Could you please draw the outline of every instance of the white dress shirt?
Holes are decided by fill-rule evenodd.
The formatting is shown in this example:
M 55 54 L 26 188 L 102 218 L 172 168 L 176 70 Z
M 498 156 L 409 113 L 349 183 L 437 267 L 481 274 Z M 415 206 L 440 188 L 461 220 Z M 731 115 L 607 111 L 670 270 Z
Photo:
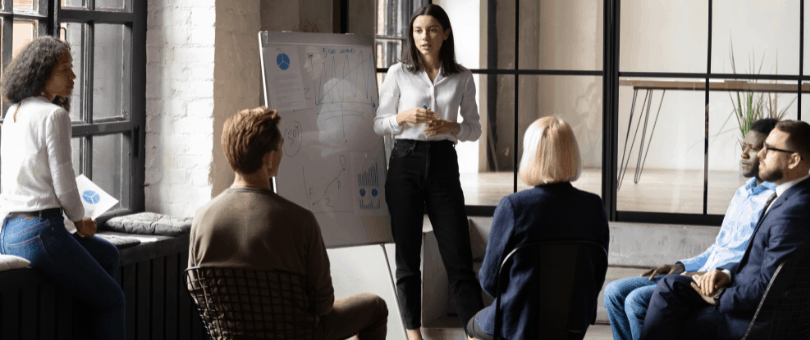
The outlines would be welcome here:
M 806 179 L 810 177 L 810 173 L 800 178 L 777 185 L 775 189 L 776 198 L 770 203 L 763 214 L 763 215 L 767 214 L 775 202 L 782 194 L 793 186 Z M 730 278 L 732 278 L 730 270 L 724 268 L 723 272 Z
M 380 104 L 374 120 L 374 130 L 379 135 L 393 134 L 398 139 L 409 139 L 427 141 L 451 140 L 455 143 L 459 141 L 475 141 L 481 136 L 481 126 L 479 120 L 478 108 L 475 99 L 475 85 L 472 73 L 467 69 L 459 66 L 461 72 L 447 76 L 442 76 L 442 68 L 432 83 L 425 70 L 415 73 L 408 72 L 400 62 L 391 66 L 380 88 Z M 400 112 L 415 108 L 421 108 L 425 105 L 435 113 L 436 117 L 458 123 L 458 114 L 462 117 L 459 133 L 455 135 L 448 133 L 428 137 L 424 130 L 424 123 L 419 124 L 405 123 L 401 126 L 396 122 L 396 115 Z
M 70 140 L 72 133 L 70 117 L 66 110 L 48 101 L 45 97 L 38 96 L 24 99 L 21 103 L 11 105 L 4 119 L 0 139 L 0 213 L 3 219 L 9 212 L 27 212 L 61 207 L 70 220 L 81 220 L 85 212 L 81 203 L 71 159 L 71 147 Z M 20 108 L 15 121 L 14 116 L 19 104 Z

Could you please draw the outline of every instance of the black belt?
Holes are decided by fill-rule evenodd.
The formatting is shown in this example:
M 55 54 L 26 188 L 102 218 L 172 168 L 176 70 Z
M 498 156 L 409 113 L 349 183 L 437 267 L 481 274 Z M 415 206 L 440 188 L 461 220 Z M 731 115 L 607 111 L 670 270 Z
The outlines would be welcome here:
M 12 212 L 7 215 L 7 218 L 32 217 L 41 217 L 62 216 L 62 208 L 51 208 L 37 211 L 23 212 Z
M 426 141 L 406 139 L 397 139 L 396 142 L 397 144 L 401 144 L 401 146 L 414 149 L 423 148 L 428 146 L 433 147 L 454 147 L 455 143 L 449 140 Z

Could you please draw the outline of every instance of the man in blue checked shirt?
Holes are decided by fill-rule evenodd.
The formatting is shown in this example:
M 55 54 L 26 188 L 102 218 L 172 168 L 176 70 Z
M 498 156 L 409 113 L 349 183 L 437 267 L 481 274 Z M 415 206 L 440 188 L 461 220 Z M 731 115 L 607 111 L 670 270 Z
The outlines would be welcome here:
M 694 275 L 721 267 L 726 268 L 730 264 L 739 262 L 743 256 L 747 243 L 751 236 L 767 201 L 775 191 L 775 184 L 763 181 L 758 177 L 759 167 L 758 152 L 762 149 L 764 141 L 778 121 L 774 119 L 760 119 L 753 123 L 742 144 L 741 164 L 744 176 L 751 179 L 737 190 L 728 208 L 719 233 L 714 244 L 701 254 L 693 258 L 679 261 L 674 264 L 666 264 L 646 271 L 639 277 L 616 280 L 607 285 L 604 292 L 605 302 L 611 325 L 614 340 L 636 340 L 640 338 L 643 324 L 651 297 L 658 281 L 665 276 L 673 274 Z

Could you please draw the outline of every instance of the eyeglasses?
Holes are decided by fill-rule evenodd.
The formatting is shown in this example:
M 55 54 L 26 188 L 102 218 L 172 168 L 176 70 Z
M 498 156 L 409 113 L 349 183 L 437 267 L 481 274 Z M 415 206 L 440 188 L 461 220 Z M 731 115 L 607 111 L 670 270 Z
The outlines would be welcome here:
M 764 143 L 763 148 L 763 150 L 764 148 L 766 155 L 768 151 L 775 151 L 788 153 L 791 154 L 796 152 L 794 151 L 787 150 L 776 148 L 767 144 L 768 143 Z
M 762 150 L 762 147 L 757 148 L 751 145 L 744 142 L 739 142 L 740 147 L 742 152 L 747 152 L 750 150 L 751 150 L 757 153 L 761 150 Z

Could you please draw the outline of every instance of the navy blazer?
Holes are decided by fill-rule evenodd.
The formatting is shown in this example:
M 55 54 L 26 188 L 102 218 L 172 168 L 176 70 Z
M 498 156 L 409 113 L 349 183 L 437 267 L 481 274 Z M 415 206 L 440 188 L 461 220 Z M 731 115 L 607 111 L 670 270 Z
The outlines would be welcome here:
M 772 203 L 770 210 L 760 219 L 747 246 L 746 251 L 740 262 L 727 268 L 731 272 L 733 284 L 722 294 L 717 307 L 719 311 L 725 314 L 726 323 L 721 326 L 721 332 L 727 332 L 731 337 L 742 338 L 757 308 L 767 286 L 779 265 L 788 256 L 804 245 L 810 244 L 810 177 L 788 189 Z
M 479 276 L 483 290 L 491 296 L 495 296 L 497 274 L 501 261 L 509 252 L 522 244 L 543 241 L 576 239 L 594 241 L 607 249 L 609 242 L 609 226 L 600 196 L 576 189 L 568 181 L 540 186 L 509 195 L 501 201 L 495 211 L 484 260 Z M 535 325 L 539 317 L 538 296 L 531 282 L 539 278 L 544 268 L 537 268 L 528 258 L 515 257 L 509 266 L 508 277 L 504 277 L 507 286 L 501 295 L 502 323 L 501 336 L 506 339 L 538 339 Z M 586 263 L 586 270 L 594 273 L 594 280 L 578 282 L 573 290 L 587 293 L 574 296 L 571 324 L 585 327 L 595 321 L 597 298 L 604 281 L 606 268 L 601 264 L 594 263 L 595 257 Z M 494 334 L 495 303 L 481 311 L 476 320 L 483 331 Z

